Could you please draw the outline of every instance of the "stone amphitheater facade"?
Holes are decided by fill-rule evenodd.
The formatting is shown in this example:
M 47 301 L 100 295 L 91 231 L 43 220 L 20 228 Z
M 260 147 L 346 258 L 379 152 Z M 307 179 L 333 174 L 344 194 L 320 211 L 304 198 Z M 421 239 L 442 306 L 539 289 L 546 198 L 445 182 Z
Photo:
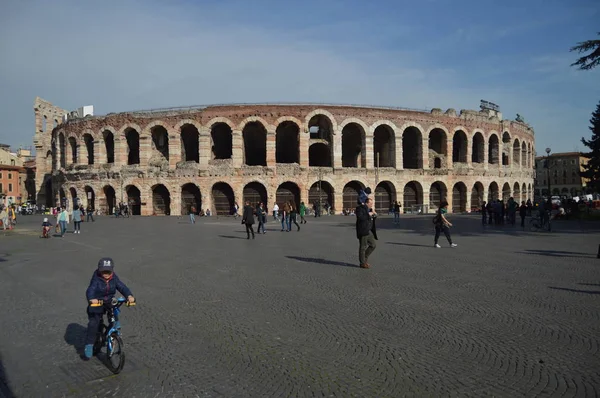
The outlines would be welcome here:
M 453 212 L 468 212 L 479 207 L 483 200 L 513 197 L 519 200 L 531 198 L 534 173 L 535 142 L 533 129 L 524 123 L 502 119 L 502 115 L 494 111 L 452 110 L 419 111 L 396 108 L 310 104 L 258 104 L 222 105 L 129 112 L 87 117 L 60 122 L 65 111 L 37 97 L 34 108 L 36 124 L 36 179 L 39 204 L 54 205 L 75 198 L 107 214 L 120 201 L 129 202 L 134 213 L 143 215 L 186 214 L 191 203 L 218 214 L 229 214 L 235 202 L 241 205 L 245 199 L 266 202 L 268 207 L 289 199 L 312 204 L 317 200 L 330 203 L 336 213 L 355 206 L 358 191 L 368 185 L 376 194 L 376 207 L 384 212 L 395 199 L 401 203 L 405 212 L 430 212 L 443 198 L 448 201 Z

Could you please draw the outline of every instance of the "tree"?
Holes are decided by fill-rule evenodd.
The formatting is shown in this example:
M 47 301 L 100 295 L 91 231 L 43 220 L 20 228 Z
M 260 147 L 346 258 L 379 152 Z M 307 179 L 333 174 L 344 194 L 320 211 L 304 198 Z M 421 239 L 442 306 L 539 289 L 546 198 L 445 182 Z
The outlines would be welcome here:
M 596 109 L 592 114 L 592 118 L 590 120 L 591 126 L 589 127 L 592 132 L 592 136 L 590 140 L 582 139 L 583 144 L 590 149 L 590 152 L 582 153 L 583 156 L 589 159 L 587 165 L 583 165 L 584 170 L 580 172 L 580 175 L 590 181 L 590 185 L 597 187 L 600 185 L 600 102 L 599 102 Z
M 577 43 L 577 45 L 571 48 L 570 52 L 576 51 L 579 53 L 590 51 L 590 53 L 580 58 L 574 63 L 570 66 L 578 66 L 580 70 L 589 70 L 594 68 L 600 64 L 600 40 L 589 40 Z M 597 33 L 600 35 L 600 32 Z

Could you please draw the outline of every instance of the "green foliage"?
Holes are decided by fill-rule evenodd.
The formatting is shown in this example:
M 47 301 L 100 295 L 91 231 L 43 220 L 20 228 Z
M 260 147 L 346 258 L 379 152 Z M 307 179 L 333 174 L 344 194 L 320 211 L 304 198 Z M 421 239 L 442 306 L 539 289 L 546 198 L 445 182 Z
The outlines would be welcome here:
M 591 126 L 589 127 L 592 132 L 591 139 L 587 140 L 582 137 L 582 143 L 591 150 L 588 152 L 582 153 L 582 155 L 589 159 L 588 164 L 583 166 L 583 171 L 579 173 L 583 177 L 589 180 L 591 185 L 597 188 L 600 186 L 600 101 L 592 114 L 592 118 L 590 120 Z
M 589 70 L 594 68 L 600 65 L 600 40 L 587 40 L 587 41 L 576 43 L 578 44 L 570 49 L 571 52 L 575 51 L 579 53 L 586 52 L 590 51 L 590 53 L 580 58 L 574 63 L 570 66 L 577 66 L 581 70 Z M 600 32 L 597 33 L 600 35 Z

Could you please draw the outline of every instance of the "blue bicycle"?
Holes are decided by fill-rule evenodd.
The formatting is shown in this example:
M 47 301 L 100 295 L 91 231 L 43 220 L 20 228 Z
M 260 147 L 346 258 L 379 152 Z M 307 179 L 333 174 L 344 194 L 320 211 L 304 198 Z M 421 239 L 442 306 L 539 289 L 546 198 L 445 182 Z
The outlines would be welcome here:
M 121 337 L 121 329 L 119 320 L 120 308 L 124 303 L 127 306 L 135 306 L 135 303 L 129 303 L 126 298 L 112 298 L 111 304 L 106 310 L 106 317 L 109 324 L 104 324 L 104 315 L 100 323 L 96 341 L 93 348 L 94 356 L 99 353 L 104 345 L 106 345 L 106 366 L 115 374 L 120 373 L 124 366 L 125 362 L 125 355 L 123 347 L 123 341 Z M 104 305 L 102 301 L 97 304 L 91 304 L 91 306 L 99 307 Z

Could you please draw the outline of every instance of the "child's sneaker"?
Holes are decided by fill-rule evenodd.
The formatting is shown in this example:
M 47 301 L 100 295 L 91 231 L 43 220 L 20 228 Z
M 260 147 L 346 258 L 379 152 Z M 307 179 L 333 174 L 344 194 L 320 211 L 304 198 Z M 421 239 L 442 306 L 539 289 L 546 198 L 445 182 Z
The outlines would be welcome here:
M 440 248 L 442 247 L 438 244 L 435 244 L 434 247 L 436 248 Z
M 84 354 L 86 358 L 90 359 L 93 355 L 93 345 L 91 344 L 87 344 L 85 347 Z
M 453 248 L 458 246 L 456 245 L 458 244 L 453 243 L 449 246 Z

